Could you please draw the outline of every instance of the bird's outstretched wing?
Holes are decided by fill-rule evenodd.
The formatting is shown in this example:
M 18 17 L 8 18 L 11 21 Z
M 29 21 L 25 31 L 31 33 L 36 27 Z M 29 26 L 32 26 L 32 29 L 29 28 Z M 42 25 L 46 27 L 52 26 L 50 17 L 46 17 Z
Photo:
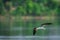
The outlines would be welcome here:
M 33 31 L 33 35 L 37 34 L 36 33 L 36 28 L 34 28 Z
M 53 23 L 45 23 L 41 24 L 41 26 L 46 25 L 51 25 Z

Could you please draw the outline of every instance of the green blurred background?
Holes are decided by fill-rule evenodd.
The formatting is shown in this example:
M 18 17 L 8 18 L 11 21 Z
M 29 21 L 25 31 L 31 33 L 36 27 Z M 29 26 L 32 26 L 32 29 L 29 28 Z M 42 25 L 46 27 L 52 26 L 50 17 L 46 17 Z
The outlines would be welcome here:
M 0 35 L 10 36 L 13 35 L 24 35 L 22 36 L 27 35 L 32 35 L 32 31 L 34 27 L 38 27 L 41 26 L 42 23 L 50 22 L 54 24 L 50 26 L 52 29 L 52 27 L 57 28 L 55 32 L 54 31 L 55 36 L 56 34 L 60 35 L 60 32 L 58 30 L 60 29 L 58 29 L 60 25 L 60 0 L 0 0 Z M 46 27 L 47 29 L 48 30 L 43 31 L 43 30 L 38 31 L 36 35 L 42 35 L 40 36 L 45 35 L 51 35 L 49 34 L 50 30 L 48 29 L 50 27 Z

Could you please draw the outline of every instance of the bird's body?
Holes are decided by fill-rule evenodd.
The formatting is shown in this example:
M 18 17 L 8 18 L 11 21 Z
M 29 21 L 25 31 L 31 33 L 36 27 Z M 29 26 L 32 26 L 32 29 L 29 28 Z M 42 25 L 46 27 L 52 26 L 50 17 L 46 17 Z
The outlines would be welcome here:
M 33 35 L 35 35 L 37 30 L 42 29 L 40 30 L 45 30 L 46 29 L 45 26 L 47 25 L 51 25 L 53 23 L 43 23 L 45 24 L 41 24 L 41 27 L 37 27 L 36 29 L 36 26 L 33 30 Z
M 36 31 L 42 29 L 40 30 L 45 30 L 46 28 L 42 26 L 43 27 L 38 27 L 33 29 L 33 35 L 35 35 Z
M 44 30 L 47 28 L 43 27 L 39 27 L 35 29 L 37 30 L 41 29 Z

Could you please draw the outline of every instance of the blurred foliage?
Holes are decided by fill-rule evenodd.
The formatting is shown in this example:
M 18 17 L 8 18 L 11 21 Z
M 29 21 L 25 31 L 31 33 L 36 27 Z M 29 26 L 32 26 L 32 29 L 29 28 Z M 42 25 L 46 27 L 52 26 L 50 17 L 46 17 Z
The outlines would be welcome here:
M 0 11 L 1 13 L 0 14 L 4 14 L 2 12 L 4 10 L 4 8 L 8 8 L 6 10 L 12 10 L 11 15 L 33 15 L 33 16 L 39 16 L 44 13 L 45 14 L 49 15 L 50 13 L 49 13 L 52 10 L 54 12 L 55 9 L 57 14 L 58 13 L 60 7 L 60 1 L 58 0 L 57 2 L 56 0 L 2 0 L 2 1 L 0 1 L 0 5 L 1 5 L 0 8 L 3 9 L 2 11 Z M 12 8 L 16 8 L 13 10 L 11 8 L 9 9 L 10 6 L 12 6 Z M 10 4 L 6 5 L 6 3 L 8 1 Z M 57 7 L 58 11 L 56 10 Z M 3 7 L 5 7 L 3 8 Z M 11 5 L 10 4 L 11 4 Z M 10 6 L 9 5 L 10 5 Z M 4 13 L 5 14 L 5 13 Z

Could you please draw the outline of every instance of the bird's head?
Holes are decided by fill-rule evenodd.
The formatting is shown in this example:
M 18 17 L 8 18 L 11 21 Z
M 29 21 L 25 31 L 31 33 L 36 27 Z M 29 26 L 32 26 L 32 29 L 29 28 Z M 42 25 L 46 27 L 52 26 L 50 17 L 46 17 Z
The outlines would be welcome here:
M 35 32 L 37 28 L 36 27 L 32 30 L 35 30 Z

